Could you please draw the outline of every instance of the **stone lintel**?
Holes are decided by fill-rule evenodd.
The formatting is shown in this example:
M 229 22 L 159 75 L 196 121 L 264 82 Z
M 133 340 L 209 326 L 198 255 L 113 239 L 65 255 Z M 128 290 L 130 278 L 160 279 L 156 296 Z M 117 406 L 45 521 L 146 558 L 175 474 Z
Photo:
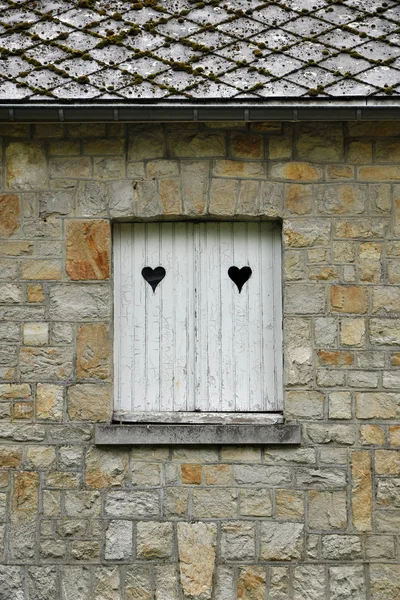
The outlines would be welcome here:
M 300 445 L 301 438 L 300 425 L 295 423 L 285 424 L 270 424 L 266 425 L 252 424 L 231 424 L 227 425 L 215 424 L 149 424 L 109 425 L 97 425 L 95 431 L 95 445 L 234 445 Z

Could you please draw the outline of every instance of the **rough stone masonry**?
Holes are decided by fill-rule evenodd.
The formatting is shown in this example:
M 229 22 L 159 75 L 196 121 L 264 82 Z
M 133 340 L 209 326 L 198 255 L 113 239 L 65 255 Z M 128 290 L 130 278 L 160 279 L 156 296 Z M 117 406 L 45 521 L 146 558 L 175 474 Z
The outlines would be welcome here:
M 0 600 L 394 600 L 400 597 L 400 208 L 400 122 L 300 123 L 221 123 L 125 125 L 116 124 L 2 125 L 2 186 L 0 198 L 0 532 L 1 536 Z M 201 218 L 282 218 L 284 247 L 285 419 L 302 423 L 302 444 L 298 447 L 97 448 L 93 442 L 94 423 L 110 421 L 112 410 L 112 290 L 110 221 L 115 220 Z

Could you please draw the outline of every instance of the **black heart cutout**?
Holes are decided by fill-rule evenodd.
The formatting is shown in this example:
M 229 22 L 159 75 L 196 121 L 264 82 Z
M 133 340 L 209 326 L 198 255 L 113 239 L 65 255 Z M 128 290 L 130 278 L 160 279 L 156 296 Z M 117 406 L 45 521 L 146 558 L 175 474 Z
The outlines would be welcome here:
M 245 266 L 240 269 L 235 266 L 233 266 L 228 269 L 228 274 L 231 279 L 237 286 L 240 293 L 244 284 L 248 281 L 252 274 L 252 270 L 249 266 Z
M 141 272 L 144 279 L 149 283 L 152 288 L 154 293 L 159 283 L 162 281 L 166 274 L 165 269 L 161 266 L 159 266 L 154 269 L 150 267 L 144 267 Z

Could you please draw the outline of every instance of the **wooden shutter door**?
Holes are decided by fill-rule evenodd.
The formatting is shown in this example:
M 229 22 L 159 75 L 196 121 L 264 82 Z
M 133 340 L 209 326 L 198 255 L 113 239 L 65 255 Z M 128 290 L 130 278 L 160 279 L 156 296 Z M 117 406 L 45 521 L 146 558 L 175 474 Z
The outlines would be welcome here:
M 281 409 L 282 379 L 280 232 L 273 224 L 265 223 L 181 223 L 115 225 L 114 232 L 115 314 L 115 371 L 117 410 L 140 412 L 147 411 L 182 411 L 221 412 L 275 411 Z M 165 269 L 165 276 L 154 289 L 142 275 L 143 268 L 155 269 L 160 266 Z M 231 267 L 236 267 L 233 272 L 240 279 L 244 273 L 243 267 L 251 267 L 251 276 L 241 286 L 231 278 L 228 272 Z

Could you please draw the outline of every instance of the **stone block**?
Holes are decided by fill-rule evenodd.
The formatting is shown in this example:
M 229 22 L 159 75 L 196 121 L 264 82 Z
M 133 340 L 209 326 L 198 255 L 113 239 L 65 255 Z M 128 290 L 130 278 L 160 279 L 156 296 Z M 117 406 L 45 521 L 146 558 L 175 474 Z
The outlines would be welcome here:
M 178 576 L 175 565 L 170 565 L 167 564 L 163 565 L 157 565 L 155 568 L 155 600 L 179 600 L 179 589 Z
M 91 159 L 88 157 L 75 157 L 67 156 L 69 157 L 51 158 L 49 163 L 50 177 L 55 178 L 75 179 L 88 178 L 91 176 Z M 41 185 L 33 189 L 36 189 L 45 186 Z M 32 187 L 27 188 L 32 190 Z
M 254 216 L 260 214 L 259 204 L 260 198 L 260 182 L 253 180 L 244 180 L 240 182 L 240 186 L 236 210 L 236 215 L 249 215 Z
M 132 566 L 130 565 L 126 568 L 125 581 L 125 600 L 152 600 L 153 596 L 152 591 L 152 584 L 150 578 L 150 571 L 149 567 L 141 565 L 136 565 Z
M 248 522 L 238 521 L 232 521 L 227 523 L 223 523 L 221 526 L 220 554 L 223 561 L 228 560 L 254 560 L 255 550 L 255 535 L 254 524 Z
M 110 385 L 92 384 L 79 384 L 71 386 L 67 389 L 67 409 L 70 420 L 95 422 L 104 421 L 110 421 L 112 410 L 112 389 Z
M 56 517 L 61 515 L 61 492 L 53 490 L 43 490 L 43 494 L 42 498 L 43 504 L 43 517 Z
M 366 537 L 365 547 L 365 551 L 367 559 L 380 559 L 384 558 L 393 559 L 395 556 L 395 539 L 393 536 L 385 535 L 370 535 Z
M 53 384 L 45 384 L 37 383 L 36 400 L 36 416 L 40 419 L 52 421 L 61 421 L 63 416 L 63 395 L 64 389 L 62 386 Z
M 285 285 L 284 304 L 286 314 L 291 315 L 319 314 L 324 312 L 326 300 L 324 287 L 320 285 L 308 285 L 298 283 Z
M 12 566 L 0 565 L 0 578 L 1 592 L 4 600 L 25 600 L 24 581 L 24 575 L 23 568 L 18 566 Z
M 137 125 L 131 126 L 129 135 L 128 160 L 138 161 L 142 160 L 166 157 L 166 142 L 162 125 L 149 125 Z
M 286 162 L 284 163 L 271 163 L 269 173 L 270 179 L 280 181 L 307 182 L 322 181 L 323 174 L 321 166 L 307 162 Z
M 352 407 L 351 394 L 348 392 L 341 392 L 339 391 L 330 393 L 328 398 L 329 400 L 329 419 L 352 419 Z
M 164 495 L 164 502 L 163 513 L 166 518 L 170 519 L 185 518 L 188 508 L 188 498 L 189 496 L 188 489 L 177 487 L 179 488 L 166 488 Z
M 324 598 L 326 589 L 326 578 L 324 565 L 302 565 L 300 566 L 296 566 L 293 573 L 293 600 L 305 600 L 305 593 L 308 597 L 307 600 L 321 600 Z
M 393 600 L 400 592 L 400 566 L 393 564 L 374 564 L 370 566 L 370 588 L 371 600 Z
M 152 180 L 137 181 L 133 189 L 134 191 L 134 215 L 142 218 L 159 217 L 162 213 L 162 207 L 158 188 L 156 180 L 150 179 Z
M 69 276 L 73 280 L 99 280 L 108 279 L 110 275 L 110 259 L 111 249 L 110 226 L 107 221 L 96 220 L 94 221 L 68 221 L 66 230 L 67 242 L 66 270 Z
M 79 518 L 100 516 L 101 502 L 100 493 L 96 491 L 75 490 L 65 491 L 65 514 L 69 517 L 79 517 Z
M 217 216 L 226 216 L 234 214 L 236 205 L 236 201 L 238 190 L 238 180 L 220 179 L 213 179 L 211 180 L 209 214 Z
M 70 321 L 74 322 L 86 319 L 106 319 L 110 318 L 111 303 L 111 290 L 108 284 L 97 284 L 89 285 L 76 283 L 76 284 L 67 284 L 52 286 L 49 293 L 50 297 L 49 314 L 51 320 Z
M 124 520 L 114 520 L 109 523 L 106 531 L 105 546 L 105 560 L 128 560 L 132 558 L 133 546 L 132 522 Z
M 287 247 L 299 247 L 297 248 L 316 246 L 326 245 L 329 243 L 330 235 L 330 223 L 326 220 L 310 218 L 308 219 L 304 219 L 288 220 L 284 221 L 283 236 L 284 242 Z
M 214 177 L 220 177 L 249 178 L 265 178 L 265 165 L 260 162 L 252 162 L 233 160 L 216 160 L 214 164 L 213 173 Z
M 400 507 L 400 478 L 393 478 L 391 479 L 382 479 L 378 480 L 377 491 L 376 497 L 377 503 L 380 507 L 396 508 Z
M 340 336 L 341 344 L 345 346 L 349 346 L 360 347 L 364 345 L 365 339 L 365 323 L 363 319 L 343 319 L 341 323 L 341 331 Z
M 86 459 L 85 482 L 88 488 L 106 488 L 119 487 L 125 485 L 127 481 L 128 461 L 128 454 L 126 450 L 121 450 L 117 449 L 111 450 L 104 450 L 100 448 L 92 447 L 86 452 Z
M 346 529 L 347 523 L 346 492 L 339 491 L 333 492 L 312 490 L 308 492 L 309 519 L 308 522 L 310 529 L 323 530 L 342 529 Z
M 23 341 L 24 345 L 31 346 L 42 346 L 48 344 L 49 332 L 49 323 L 25 323 L 23 327 Z
M 367 185 L 346 183 L 348 184 L 326 184 L 315 186 L 315 195 L 318 212 L 325 215 L 338 215 L 342 214 L 351 215 L 355 215 L 364 213 L 366 207 L 367 193 Z
M 28 259 L 21 261 L 21 280 L 61 280 L 62 278 L 61 261 L 57 260 Z
M 136 542 L 137 554 L 138 559 L 146 559 L 167 558 L 171 556 L 173 544 L 173 528 L 172 523 L 165 523 L 152 521 L 137 522 Z
M 394 419 L 399 417 L 400 413 L 400 400 L 397 394 L 388 392 L 358 392 L 356 395 L 356 416 L 360 419 Z
M 91 324 L 83 325 L 78 328 L 77 341 L 76 374 L 78 379 L 94 379 L 109 380 L 111 376 L 111 342 L 110 338 L 109 327 L 105 324 Z
M 18 195 L 2 194 L 0 197 L 0 237 L 8 237 L 14 234 L 20 228 L 20 203 Z M 23 242 L 19 242 L 20 245 Z
M 261 524 L 261 534 L 260 557 L 262 560 L 283 561 L 294 560 L 302 558 L 304 550 L 304 526 L 298 523 L 272 522 L 266 522 Z
M 357 286 L 332 286 L 330 292 L 330 298 L 332 310 L 333 312 L 348 313 L 363 314 L 367 312 L 368 308 L 368 291 L 365 287 Z
M 306 426 L 305 437 L 308 441 L 320 444 L 327 444 L 331 442 L 335 442 L 339 444 L 350 445 L 354 444 L 356 439 L 356 428 L 352 425 L 332 425 L 334 424 L 327 425 L 311 424 Z
M 370 454 L 366 451 L 356 451 L 352 453 L 352 509 L 352 515 L 353 525 L 357 531 L 364 532 L 372 529 L 372 478 Z
M 244 132 L 245 133 L 235 132 L 229 135 L 229 150 L 232 156 L 236 158 L 257 159 L 261 159 L 264 157 L 263 138 L 261 135 Z
M 181 161 L 181 168 L 182 195 L 184 204 L 184 214 L 191 216 L 199 216 L 205 214 L 207 207 L 207 200 L 210 183 L 210 163 L 207 161 Z
M 301 123 L 297 132 L 296 147 L 298 157 L 304 159 L 322 161 L 338 161 L 343 159 L 344 153 L 343 129 L 341 124 L 331 123 Z
M 359 256 L 359 273 L 360 281 L 364 281 L 369 283 L 381 281 L 381 264 L 382 246 L 380 243 L 366 242 L 361 244 L 360 243 Z
M 73 349 L 66 347 L 51 347 L 45 348 L 28 346 L 21 348 L 19 356 L 21 376 L 27 381 L 41 381 L 42 379 L 65 380 L 69 380 L 72 375 L 73 368 L 72 361 L 72 355 Z
M 192 498 L 193 506 L 193 516 L 196 518 L 213 518 L 236 517 L 237 513 L 237 509 L 238 491 L 234 488 L 212 488 L 208 489 L 194 489 Z
M 396 450 L 375 450 L 375 470 L 378 475 L 396 475 L 400 474 L 400 452 Z
M 107 187 L 104 183 L 92 181 L 83 181 L 78 184 L 76 193 L 77 207 L 77 214 L 83 217 L 98 217 L 107 215 Z M 81 158 L 78 160 L 90 160 Z
M 162 212 L 166 216 L 182 215 L 182 204 L 180 184 L 180 180 L 177 178 L 167 178 L 159 180 L 159 190 Z
M 112 491 L 106 493 L 105 502 L 105 515 L 118 518 L 158 518 L 159 514 L 159 494 L 157 490 L 145 491 L 129 490 L 131 491 Z
M 259 447 L 243 446 L 223 446 L 221 449 L 221 459 L 226 462 L 245 463 L 257 463 L 261 462 L 261 450 Z M 217 466 L 223 466 L 222 464 Z
M 280 490 L 276 490 L 276 516 L 278 519 L 301 520 L 304 516 L 304 493 L 299 491 L 282 489 Z
M 331 600 L 366 600 L 367 594 L 364 572 L 363 566 L 338 566 L 329 568 L 330 592 L 330 596 Z
M 272 506 L 270 492 L 268 489 L 249 489 L 241 488 L 239 502 L 239 512 L 241 516 L 254 517 L 264 517 L 272 515 Z
M 91 583 L 90 578 L 90 571 L 89 567 L 71 566 L 63 566 L 61 570 L 61 600 L 71 600 L 72 598 L 75 600 L 87 600 L 90 596 L 90 587 Z
M 312 185 L 306 184 L 285 184 L 284 206 L 285 212 L 290 215 L 301 215 L 310 214 L 312 210 L 312 197 L 313 199 Z
M 393 446 L 400 446 L 400 427 L 398 426 L 390 426 L 389 429 L 389 437 L 390 445 Z
M 155 486 L 160 485 L 161 481 L 161 465 L 157 463 L 132 463 L 132 484 L 135 486 Z
M 190 464 L 181 464 L 181 482 L 184 484 L 202 484 L 202 465 Z
M 11 142 L 6 149 L 6 183 L 8 189 L 17 190 L 35 190 L 47 188 L 47 169 L 45 153 L 41 144 L 34 142 Z
M 400 173 L 395 165 L 377 165 L 375 166 L 363 166 L 359 167 L 358 172 L 358 178 L 362 181 L 374 181 L 378 182 L 383 181 L 400 181 Z
M 343 560 L 350 561 L 360 559 L 362 558 L 362 552 L 361 537 L 354 535 L 329 535 L 325 534 L 322 538 L 322 557 L 328 560 Z
M 55 598 L 57 595 L 57 575 L 56 568 L 52 566 L 36 567 L 29 567 L 27 574 L 28 576 L 28 584 L 29 600 L 41 600 L 44 598 Z
M 26 453 L 25 468 L 31 470 L 36 470 L 43 469 L 50 470 L 54 468 L 56 463 L 56 455 L 55 448 L 50 446 L 31 446 L 27 448 Z
M 177 527 L 180 576 L 183 593 L 185 597 L 193 598 L 197 597 L 206 600 L 211 599 L 213 574 L 215 565 L 217 528 L 216 524 L 200 522 L 196 523 L 190 523 L 180 522 Z
M 168 140 L 171 156 L 181 158 L 211 158 L 224 157 L 226 152 L 225 147 L 225 137 L 222 133 L 204 132 L 192 131 L 174 131 L 169 134 Z
M 272 136 L 269 138 L 268 145 L 269 150 L 268 155 L 270 160 L 292 159 L 292 141 L 291 137 Z
M 266 578 L 265 567 L 259 566 L 246 566 L 248 567 L 243 567 L 239 570 L 238 585 L 237 584 L 238 597 L 242 600 L 262 600 L 265 598 L 266 582 Z
M 10 446 L 0 446 L 0 463 L 2 468 L 17 468 L 21 465 L 22 457 L 22 448 L 17 446 Z
M 351 238 L 382 239 L 385 235 L 388 225 L 388 220 L 381 217 L 382 218 L 357 218 L 347 219 L 345 218 L 337 220 L 334 224 L 334 236 L 338 238 L 344 238 L 353 239 Z
M 13 484 L 11 500 L 10 553 L 10 557 L 15 560 L 24 560 L 31 559 L 35 556 L 36 538 L 36 524 L 39 505 L 39 472 L 20 471 L 13 474 Z
M 285 414 L 287 418 L 291 420 L 296 419 L 323 419 L 324 397 L 320 392 L 308 391 L 290 391 L 286 393 L 285 408 Z
M 285 324 L 285 353 L 286 381 L 287 385 L 294 386 L 305 386 L 313 379 L 312 364 L 311 329 L 310 322 L 305 319 L 301 319 L 287 318 Z
M 27 286 L 27 301 L 30 302 L 40 303 L 45 301 L 45 294 L 44 289 L 42 284 L 31 284 Z
M 377 425 L 371 425 L 361 425 L 360 430 L 360 440 L 362 445 L 381 445 L 385 444 L 386 440 L 385 432 L 383 428 Z
M 284 467 L 261 465 L 244 465 L 236 464 L 234 467 L 234 475 L 237 485 L 272 486 L 280 485 L 291 482 L 291 471 L 288 467 Z
M 72 214 L 74 207 L 74 197 L 73 193 L 66 190 L 61 190 L 40 194 L 39 197 L 39 212 L 40 218 L 46 218 L 52 215 L 61 215 L 63 216 Z

